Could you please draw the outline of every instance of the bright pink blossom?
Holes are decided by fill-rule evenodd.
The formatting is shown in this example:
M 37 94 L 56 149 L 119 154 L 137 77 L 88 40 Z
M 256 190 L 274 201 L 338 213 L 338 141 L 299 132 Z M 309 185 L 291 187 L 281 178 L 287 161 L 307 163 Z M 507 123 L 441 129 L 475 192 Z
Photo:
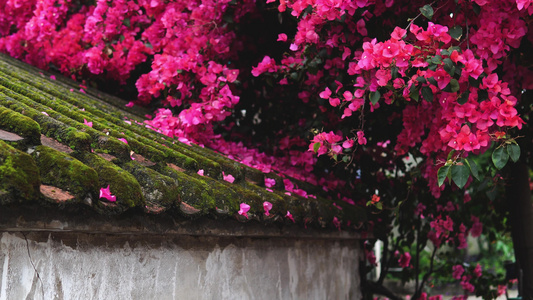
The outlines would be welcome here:
M 248 217 L 247 212 L 250 210 L 250 206 L 249 205 L 245 203 L 241 203 L 240 206 L 240 211 L 239 209 L 238 214 L 243 216 L 247 218 L 248 220 Z
M 459 280 L 464 272 L 464 270 L 463 266 L 459 265 L 456 265 L 452 267 L 453 274 L 452 275 L 453 278 Z
M 275 179 L 265 177 L 264 182 L 265 182 L 265 186 L 270 188 L 274 186 L 275 186 L 276 182 Z
M 404 252 L 406 253 L 403 253 L 398 261 L 400 267 L 404 268 L 409 266 L 410 264 L 411 256 L 409 252 Z
M 265 213 L 266 216 L 269 216 L 270 215 L 269 211 L 271 210 L 273 206 L 271 202 L 265 201 L 264 203 L 263 201 L 263 206 Z
M 100 191 L 99 198 L 103 198 L 106 199 L 111 202 L 115 202 L 116 200 L 116 196 L 111 194 L 110 189 L 110 185 L 109 185 L 105 188 L 101 188 Z
M 85 119 L 84 120 L 84 125 L 88 126 L 89 127 L 93 127 L 93 122 L 90 122 Z
M 291 213 L 289 212 L 291 211 L 287 211 L 286 218 L 290 219 L 294 224 L 295 222 L 295 221 Z
M 236 180 L 235 179 L 231 174 L 226 175 L 223 171 L 223 180 L 228 181 L 226 182 L 232 183 Z

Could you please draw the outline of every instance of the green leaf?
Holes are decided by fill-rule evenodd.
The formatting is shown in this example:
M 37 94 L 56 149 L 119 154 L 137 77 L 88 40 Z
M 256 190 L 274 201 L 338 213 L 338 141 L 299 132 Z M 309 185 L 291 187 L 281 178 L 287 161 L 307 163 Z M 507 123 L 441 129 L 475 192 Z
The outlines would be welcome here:
M 429 77 L 427 81 L 433 85 L 436 86 L 438 86 L 438 84 L 434 77 Z
M 440 167 L 438 171 L 438 186 L 441 187 L 447 177 L 451 167 L 451 165 L 445 165 L 441 167 Z
M 481 82 L 481 79 L 480 78 L 476 79 L 470 76 L 468 78 L 469 84 L 470 86 L 478 88 Z
M 450 58 L 446 58 L 443 60 L 444 64 L 444 70 L 451 76 L 453 76 L 455 72 L 455 65 L 451 59 Z
M 421 88 L 422 95 L 424 99 L 425 100 L 429 102 L 433 102 L 433 96 L 434 96 L 432 91 L 430 87 L 429 86 L 425 86 Z
M 474 12 L 478 15 L 479 15 L 481 11 L 481 7 L 476 3 L 472 3 L 472 7 Z
M 431 5 L 426 4 L 428 5 L 425 5 L 419 9 L 422 15 L 430 20 L 432 19 L 434 12 L 433 7 L 432 9 Z
M 481 181 L 481 178 L 479 168 L 474 160 L 469 160 L 465 158 L 464 160 L 465 162 L 468 166 L 469 167 L 472 174 L 477 180 Z
M 315 142 L 313 145 L 313 150 L 316 154 L 317 153 L 321 145 L 321 143 L 319 142 Z
M 449 153 L 447 157 L 447 160 L 450 160 L 453 156 L 455 153 L 457 151 L 452 149 Z
M 399 71 L 398 67 L 394 66 L 391 69 L 391 75 L 393 80 L 399 77 L 399 73 L 397 72 Z
M 507 163 L 509 158 L 509 154 L 504 147 L 500 147 L 496 149 L 495 149 L 493 153 L 492 154 L 492 160 L 494 164 L 497 169 L 502 169 Z
M 488 91 L 483 89 L 478 89 L 477 94 L 478 92 L 478 102 L 481 102 L 488 99 Z
M 416 79 L 417 82 L 422 83 L 426 83 L 426 81 L 425 77 L 421 76 L 418 76 Z
M 343 156 L 342 161 L 346 163 L 348 163 L 350 159 L 350 157 L 348 156 Z
M 459 98 L 457 99 L 457 103 L 463 105 L 461 104 L 465 104 L 468 100 L 470 92 L 471 91 L 465 91 L 465 92 L 461 94 Z
M 445 91 L 449 92 L 454 93 L 458 91 L 459 91 L 460 87 L 458 82 L 455 78 L 451 78 L 450 83 L 444 88 L 444 92 Z
M 442 61 L 442 57 L 440 55 L 436 55 L 432 57 L 431 58 L 431 63 L 435 64 L 440 65 Z
M 517 162 L 520 156 L 520 147 L 516 144 L 509 144 L 506 148 L 508 153 L 510 157 L 513 162 Z
M 370 97 L 370 101 L 374 106 L 377 103 L 381 96 L 380 92 L 378 91 L 374 92 L 370 92 L 369 99 Z
M 451 177 L 453 181 L 459 188 L 463 188 L 465 185 L 470 175 L 470 170 L 467 165 L 463 164 L 455 164 L 451 166 Z
M 130 27 L 130 19 L 128 18 L 124 18 L 126 19 L 123 19 L 122 23 L 127 27 Z
M 383 206 L 381 202 L 377 202 L 375 205 L 378 210 L 382 210 L 383 208 Z
M 459 40 L 461 37 L 463 32 L 462 31 L 462 27 L 457 25 L 453 27 L 449 30 L 449 32 L 450 36 L 456 40 Z

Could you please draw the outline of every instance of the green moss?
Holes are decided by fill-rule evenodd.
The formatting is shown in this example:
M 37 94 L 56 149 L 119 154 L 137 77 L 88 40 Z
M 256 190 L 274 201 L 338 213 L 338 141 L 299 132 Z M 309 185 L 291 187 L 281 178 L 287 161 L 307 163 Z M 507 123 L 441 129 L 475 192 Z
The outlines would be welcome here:
M 90 151 L 91 147 L 92 139 L 90 135 L 85 132 L 77 131 L 71 131 L 67 134 L 66 138 L 67 138 L 68 145 L 71 149 L 79 151 Z
M 236 199 L 232 190 L 229 190 L 220 184 L 217 185 L 212 183 L 212 179 L 208 177 L 203 177 L 196 175 L 189 175 L 183 172 L 177 171 L 169 167 L 162 165 L 155 166 L 159 172 L 174 179 L 178 182 L 180 200 L 197 209 L 201 210 L 201 214 L 213 213 L 217 208 L 224 209 L 234 209 L 239 205 L 225 200 L 229 198 Z
M 35 163 L 29 155 L 10 146 L 2 141 L 0 141 L 0 203 L 4 204 L 16 202 L 21 202 L 34 200 L 40 198 L 40 182 L 39 171 Z
M 0 128 L 8 131 L 13 132 L 19 135 L 25 139 L 28 145 L 40 145 L 40 140 L 41 132 L 39 124 L 32 119 L 19 113 L 7 108 L 0 106 Z
M 177 180 L 161 174 L 134 161 L 131 161 L 126 163 L 120 164 L 122 168 L 132 174 L 140 184 L 146 203 L 169 208 L 175 205 L 179 202 L 179 189 Z
M 76 196 L 76 201 L 81 201 L 87 197 L 94 199 L 97 197 L 99 188 L 98 176 L 95 170 L 87 166 L 76 159 L 66 154 L 46 146 L 38 146 L 32 154 L 34 160 L 37 164 L 41 175 L 41 180 L 43 184 L 52 185 L 67 191 Z
M 78 159 L 86 164 L 97 172 L 99 179 L 99 186 L 104 188 L 110 185 L 110 190 L 117 198 L 117 204 L 119 204 L 123 210 L 131 207 L 140 206 L 144 206 L 145 202 L 140 184 L 133 175 L 119 167 L 113 163 L 106 160 L 95 154 L 89 153 L 83 153 L 75 152 L 74 156 Z

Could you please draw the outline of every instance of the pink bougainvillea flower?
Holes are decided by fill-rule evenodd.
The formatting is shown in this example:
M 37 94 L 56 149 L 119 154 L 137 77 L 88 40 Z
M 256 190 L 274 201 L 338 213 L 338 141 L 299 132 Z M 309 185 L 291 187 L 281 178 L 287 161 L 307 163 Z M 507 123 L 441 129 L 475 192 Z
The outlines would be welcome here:
M 231 174 L 226 175 L 223 171 L 223 179 L 228 182 L 231 183 L 232 183 L 236 180 L 235 179 Z
M 341 229 L 341 223 L 336 216 L 335 216 L 332 221 L 335 227 L 338 228 L 339 232 Z
M 199 170 L 198 170 L 197 174 L 201 176 L 204 176 L 204 171 L 205 170 L 201 169 Z
M 347 139 L 347 140 L 343 142 L 342 147 L 346 149 L 348 149 L 352 147 L 353 147 L 354 141 L 351 139 Z
M 287 41 L 287 35 L 283 33 L 279 33 L 281 34 L 278 34 L 278 37 L 277 41 L 283 41 L 283 42 Z
M 358 143 L 361 145 L 366 145 L 367 141 L 366 137 L 364 136 L 364 132 L 362 131 L 358 131 L 357 134 L 358 139 Z
M 263 206 L 265 211 L 265 215 L 268 216 L 270 215 L 269 211 L 271 210 L 273 206 L 272 203 L 271 203 L 267 201 L 266 200 L 263 204 Z
M 452 267 L 453 274 L 452 272 L 452 274 L 453 278 L 459 280 L 464 272 L 464 268 L 460 265 L 456 265 Z
M 265 178 L 265 186 L 269 188 L 274 187 L 276 183 L 275 179 L 269 178 Z
M 320 93 L 319 92 L 319 97 L 323 99 L 329 99 L 329 97 L 330 97 L 332 93 L 330 89 L 327 87 L 326 86 L 325 90 Z
M 292 43 L 294 44 L 291 44 L 289 49 L 292 51 L 297 51 L 299 47 L 297 46 L 299 45 Z
M 110 189 L 110 185 L 108 185 L 107 188 L 101 188 L 100 191 L 99 198 L 104 198 L 111 202 L 115 202 L 116 200 L 116 196 L 111 194 Z
M 92 128 L 93 126 L 93 122 L 88 122 L 85 118 L 84 121 L 84 125 L 88 125 L 87 126 Z
M 405 252 L 407 253 L 403 253 L 398 261 L 400 267 L 405 268 L 405 267 L 409 267 L 411 258 L 411 256 L 409 252 Z
M 240 206 L 240 211 L 239 209 L 238 214 L 243 216 L 247 218 L 248 218 L 247 212 L 250 210 L 250 206 L 249 205 L 245 203 L 241 203 Z
M 124 138 L 119 138 L 118 140 L 123 142 L 127 144 L 128 144 L 128 141 Z
M 134 102 L 132 101 L 131 101 L 126 104 L 125 105 L 126 107 L 130 107 L 130 108 L 134 106 Z
M 473 272 L 476 277 L 478 278 L 482 276 L 482 267 L 478 264 L 477 264 Z
M 286 217 L 292 221 L 294 224 L 295 222 L 295 221 L 291 213 L 289 212 L 291 211 L 287 211 Z

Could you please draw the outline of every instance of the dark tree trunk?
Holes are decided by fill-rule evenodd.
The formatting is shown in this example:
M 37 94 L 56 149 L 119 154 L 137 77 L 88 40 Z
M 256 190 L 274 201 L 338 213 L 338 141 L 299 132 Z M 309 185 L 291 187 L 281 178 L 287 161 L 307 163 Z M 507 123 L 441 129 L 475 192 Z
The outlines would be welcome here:
M 520 282 L 519 284 L 522 288 L 522 299 L 533 300 L 533 204 L 529 182 L 528 166 L 523 162 L 509 163 L 509 171 L 506 189 L 506 193 L 507 203 L 509 207 L 511 230 L 517 265 L 521 271 L 519 277 Z

